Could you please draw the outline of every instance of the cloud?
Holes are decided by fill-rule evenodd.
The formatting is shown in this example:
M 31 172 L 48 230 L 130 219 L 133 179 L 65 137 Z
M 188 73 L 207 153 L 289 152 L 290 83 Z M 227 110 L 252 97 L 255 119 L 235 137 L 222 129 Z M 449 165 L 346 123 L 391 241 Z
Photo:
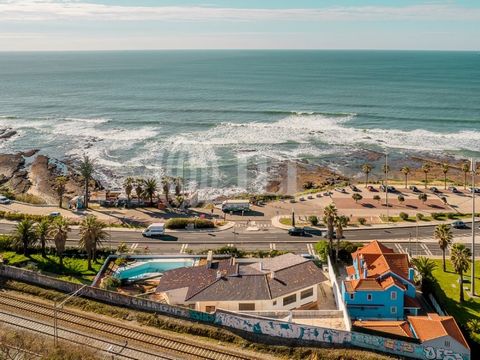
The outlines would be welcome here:
M 235 21 L 239 22 L 258 21 L 307 21 L 376 20 L 455 20 L 459 21 L 480 20 L 480 8 L 464 8 L 451 3 L 445 4 L 434 3 L 399 7 L 387 6 L 368 6 L 330 7 L 311 9 L 296 8 L 284 9 L 272 9 L 228 8 L 204 6 L 128 6 L 87 3 L 78 1 L 40 0 L 0 0 L 0 21 L 31 21 L 72 20 L 139 21 L 157 20 L 166 21 L 183 21 L 187 22 L 198 21 Z

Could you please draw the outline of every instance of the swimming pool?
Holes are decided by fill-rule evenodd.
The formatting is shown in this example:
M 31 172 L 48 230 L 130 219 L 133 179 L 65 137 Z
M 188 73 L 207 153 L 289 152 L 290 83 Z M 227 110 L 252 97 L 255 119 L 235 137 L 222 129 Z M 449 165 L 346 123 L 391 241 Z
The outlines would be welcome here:
M 124 280 L 130 279 L 135 280 L 156 275 L 161 274 L 169 270 L 184 267 L 192 267 L 195 263 L 195 259 L 177 258 L 172 258 L 168 259 L 161 259 L 143 260 L 141 261 L 123 268 L 119 268 L 114 275 L 119 279 Z

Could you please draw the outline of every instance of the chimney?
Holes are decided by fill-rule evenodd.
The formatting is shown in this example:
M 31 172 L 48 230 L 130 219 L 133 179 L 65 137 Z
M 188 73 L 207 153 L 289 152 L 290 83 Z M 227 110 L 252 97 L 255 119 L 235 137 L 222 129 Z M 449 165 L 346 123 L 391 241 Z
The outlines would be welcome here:
M 231 265 L 234 266 L 235 266 L 236 262 L 236 258 L 234 257 L 232 257 L 231 260 Z
M 263 264 L 261 260 L 258 264 L 259 270 L 262 271 L 263 271 Z
M 219 280 L 222 276 L 222 272 L 219 270 L 217 270 L 216 275 L 216 279 Z
M 275 271 L 271 271 L 270 274 L 270 278 L 271 280 L 275 279 Z
M 368 269 L 366 263 L 363 263 L 363 278 L 365 278 L 366 280 L 368 273 Z
M 213 251 L 211 250 L 209 250 L 207 256 L 207 268 L 211 268 L 213 257 Z

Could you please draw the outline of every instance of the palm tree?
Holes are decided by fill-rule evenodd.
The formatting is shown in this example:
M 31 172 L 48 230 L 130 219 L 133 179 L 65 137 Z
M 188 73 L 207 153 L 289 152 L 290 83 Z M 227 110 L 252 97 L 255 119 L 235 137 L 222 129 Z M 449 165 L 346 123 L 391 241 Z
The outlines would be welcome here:
M 87 156 L 85 154 L 80 164 L 80 172 L 84 180 L 85 184 L 85 208 L 88 208 L 89 196 L 89 184 L 93 174 L 94 170 L 94 162 Z
M 50 229 L 50 222 L 48 219 L 44 219 L 37 224 L 35 229 L 36 235 L 41 244 L 41 253 L 43 258 L 46 258 L 46 241 L 49 235 Z
M 55 189 L 59 199 L 59 207 L 62 208 L 63 202 L 63 198 L 66 188 L 67 178 L 64 176 L 58 176 L 55 180 Z
M 323 220 L 327 227 L 327 237 L 329 241 L 329 254 L 332 255 L 334 226 L 335 219 L 337 216 L 337 210 L 334 204 L 328 204 L 324 209 L 324 213 Z
M 83 219 L 80 225 L 80 235 L 79 246 L 85 250 L 87 254 L 88 264 L 88 270 L 93 270 L 91 265 L 91 261 L 96 259 L 96 251 L 98 247 L 103 241 L 109 237 L 109 234 L 105 230 L 106 224 L 98 220 L 94 215 L 90 215 Z
M 408 166 L 404 166 L 401 168 L 401 172 L 404 174 L 405 178 L 405 189 L 407 189 L 408 185 L 408 175 L 410 174 L 411 170 Z
M 425 189 L 427 188 L 428 182 L 428 173 L 429 173 L 431 169 L 431 165 L 428 163 L 424 163 L 422 166 L 422 171 L 424 172 L 425 176 Z
M 385 164 L 383 166 L 382 164 L 382 169 L 383 173 L 385 176 L 385 178 L 390 171 L 390 166 Z
M 433 260 L 423 256 L 420 257 L 416 258 L 415 257 L 412 261 L 413 264 L 422 277 L 422 280 L 427 280 L 425 279 L 433 280 L 433 272 L 436 268 L 437 266 L 435 262 Z
M 144 184 L 144 180 L 140 178 L 137 178 L 135 181 L 135 191 L 138 201 L 139 205 L 140 204 L 140 200 L 143 198 L 144 192 L 143 186 Z
M 334 223 L 336 230 L 336 239 L 337 237 L 336 246 L 336 253 L 335 260 L 337 263 L 338 259 L 339 249 L 340 245 L 340 241 L 343 237 L 343 232 L 344 228 L 348 225 L 350 219 L 346 216 L 344 215 L 340 215 L 335 217 Z
M 70 228 L 68 220 L 62 217 L 57 217 L 51 224 L 50 228 L 49 235 L 54 241 L 57 254 L 59 257 L 59 264 L 63 269 L 63 256 L 65 249 L 66 242 Z
M 471 167 L 469 162 L 464 162 L 461 167 L 462 171 L 464 174 L 464 190 L 466 189 L 467 183 L 467 176 L 471 169 L 469 168 Z
M 152 206 L 153 202 L 153 197 L 155 193 L 157 190 L 157 181 L 153 178 L 149 178 L 144 182 L 145 186 L 145 193 L 149 198 L 150 203 Z
M 23 254 L 28 257 L 29 246 L 33 245 L 37 240 L 35 231 L 34 224 L 31 220 L 24 219 L 16 225 L 14 230 L 13 237 L 18 247 L 23 246 Z
M 359 193 L 355 193 L 352 195 L 352 199 L 357 203 L 359 203 L 357 202 L 363 199 L 362 195 L 358 194 Z
M 369 174 L 372 170 L 373 168 L 371 164 L 366 163 L 362 165 L 362 172 L 365 174 L 366 178 L 365 183 L 365 187 L 369 186 L 368 185 L 368 180 Z
M 169 199 L 170 183 L 171 178 L 167 176 L 163 176 L 161 181 L 162 185 L 162 188 L 163 192 L 165 195 L 167 203 L 169 203 Z
M 423 193 L 422 193 L 418 195 L 418 199 L 424 203 L 426 202 L 428 198 L 427 194 Z
M 135 181 L 136 180 L 132 177 L 128 177 L 124 180 L 123 184 L 126 196 L 127 196 L 127 202 L 130 207 L 131 201 L 131 195 L 134 187 Z
M 442 251 L 443 259 L 443 271 L 446 272 L 446 256 L 445 258 L 446 251 L 451 244 L 452 242 L 453 236 L 451 226 L 447 224 L 440 224 L 435 227 L 434 234 L 434 238 L 439 241 L 438 242 L 439 246 Z
M 404 196 L 400 194 L 397 198 L 400 204 L 404 204 L 403 203 L 405 200 Z
M 463 283 L 463 274 L 468 270 L 470 265 L 469 263 L 471 254 L 469 249 L 465 247 L 465 244 L 457 243 L 453 245 L 451 252 L 451 261 L 455 272 L 459 275 L 460 299 L 461 304 L 464 300 Z
M 446 191 L 447 187 L 447 174 L 450 168 L 448 164 L 444 163 L 443 165 L 442 163 L 442 171 L 444 175 L 444 188 Z

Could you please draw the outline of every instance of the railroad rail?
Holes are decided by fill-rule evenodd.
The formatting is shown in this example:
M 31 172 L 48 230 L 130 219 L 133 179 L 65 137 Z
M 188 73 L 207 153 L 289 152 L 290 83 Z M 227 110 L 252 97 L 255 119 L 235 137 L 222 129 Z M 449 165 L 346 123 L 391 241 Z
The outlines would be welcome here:
M 78 328 L 86 330 L 88 335 L 95 331 L 106 335 L 119 337 L 130 344 L 135 343 L 143 345 L 148 345 L 140 350 L 130 346 L 126 346 L 129 350 L 143 352 L 148 358 L 148 355 L 155 357 L 156 353 L 150 353 L 147 348 L 167 351 L 172 354 L 178 354 L 182 359 L 186 357 L 194 359 L 221 360 L 250 360 L 254 358 L 242 354 L 197 344 L 153 332 L 146 329 L 137 329 L 116 323 L 63 309 L 57 309 L 57 315 L 58 321 L 69 326 L 71 328 Z M 24 312 L 29 312 L 53 320 L 54 312 L 53 306 L 49 306 L 39 302 L 22 298 L 7 294 L 4 292 L 0 294 L 0 306 L 18 310 Z M 79 333 L 62 326 L 61 331 L 79 335 Z M 14 315 L 9 312 L 4 314 L 21 319 L 25 319 L 32 320 L 19 315 Z M 34 322 L 53 327 L 53 321 L 47 323 L 34 320 Z M 177 359 L 174 357 L 168 357 L 168 355 L 160 357 L 157 356 L 158 359 Z M 112 346 L 122 346 L 121 343 L 110 342 Z M 116 354 L 116 356 L 121 356 L 127 359 L 131 357 L 120 354 Z M 45 335 L 53 336 L 53 332 L 48 332 Z M 92 339 L 98 340 L 98 337 L 92 336 Z M 82 336 L 88 336 L 81 333 Z M 82 343 L 83 346 L 88 344 Z

